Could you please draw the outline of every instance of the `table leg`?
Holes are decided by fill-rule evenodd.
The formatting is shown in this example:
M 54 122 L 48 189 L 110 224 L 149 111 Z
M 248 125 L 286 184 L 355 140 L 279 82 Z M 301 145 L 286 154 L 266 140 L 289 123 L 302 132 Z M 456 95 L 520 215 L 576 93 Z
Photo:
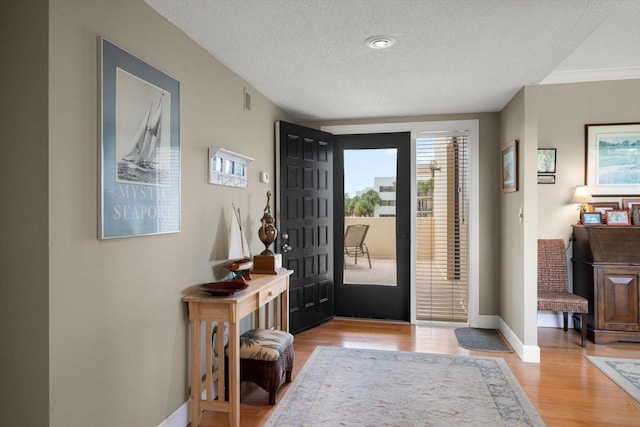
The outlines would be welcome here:
M 259 327 L 269 329 L 270 327 L 271 318 L 270 314 L 271 310 L 271 303 L 268 303 L 264 305 L 264 323 Z
M 282 323 L 281 330 L 288 332 L 289 330 L 289 291 L 288 293 L 289 287 L 289 275 L 286 278 L 287 285 L 286 289 L 281 295 L 280 307 L 281 311 L 281 319 Z
M 229 400 L 229 426 L 240 426 L 240 377 L 239 366 L 240 362 L 239 355 L 239 332 L 238 325 L 234 322 L 230 322 L 229 325 Z
M 200 329 L 201 323 L 199 320 L 193 319 L 190 321 L 191 343 L 191 426 L 195 427 L 200 424 L 201 416 L 200 400 L 201 388 L 201 333 Z M 195 311 L 195 308 L 190 308 L 190 312 Z

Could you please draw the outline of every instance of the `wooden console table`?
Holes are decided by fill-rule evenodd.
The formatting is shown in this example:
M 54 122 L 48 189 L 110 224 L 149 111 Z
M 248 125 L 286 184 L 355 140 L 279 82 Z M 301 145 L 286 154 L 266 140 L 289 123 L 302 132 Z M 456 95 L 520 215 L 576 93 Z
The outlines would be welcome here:
M 259 315 L 259 309 L 275 299 L 275 315 L 273 321 L 274 327 L 288 332 L 289 326 L 289 277 L 293 271 L 285 270 L 276 275 L 266 275 L 254 274 L 247 289 L 230 296 L 217 297 L 197 290 L 183 297 L 182 300 L 188 303 L 190 326 L 190 369 L 191 391 L 191 427 L 200 425 L 202 410 L 208 410 L 228 413 L 230 426 L 240 426 L 240 420 L 239 323 L 243 317 L 255 312 L 254 324 L 258 319 L 258 327 L 265 327 Z M 229 379 L 229 401 L 224 401 L 224 353 L 225 349 L 223 323 L 228 323 Z M 216 334 L 216 347 L 218 356 L 217 382 L 217 397 L 214 401 L 214 396 L 213 345 L 211 337 L 213 333 L 213 323 L 217 323 L 220 333 Z M 205 374 L 203 379 L 201 334 L 202 322 L 205 322 Z M 269 310 L 265 310 L 264 324 L 270 327 Z
M 602 226 L 582 226 L 574 225 L 573 230 L 574 243 L 573 248 L 573 292 L 589 300 L 589 313 L 587 317 L 587 337 L 596 344 L 600 344 L 618 341 L 627 341 L 640 342 L 640 297 L 639 293 L 640 273 L 640 227 Z

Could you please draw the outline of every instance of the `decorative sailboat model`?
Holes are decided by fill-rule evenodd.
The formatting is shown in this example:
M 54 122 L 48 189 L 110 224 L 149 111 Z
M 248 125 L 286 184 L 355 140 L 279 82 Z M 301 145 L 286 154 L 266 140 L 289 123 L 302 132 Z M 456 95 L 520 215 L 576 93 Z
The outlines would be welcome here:
M 249 247 L 241 223 L 240 211 L 232 204 L 233 212 L 230 229 L 229 242 L 229 246 L 228 263 L 223 266 L 233 274 L 233 281 L 244 282 L 247 280 L 251 280 L 250 271 L 253 266 L 253 260 L 250 254 Z

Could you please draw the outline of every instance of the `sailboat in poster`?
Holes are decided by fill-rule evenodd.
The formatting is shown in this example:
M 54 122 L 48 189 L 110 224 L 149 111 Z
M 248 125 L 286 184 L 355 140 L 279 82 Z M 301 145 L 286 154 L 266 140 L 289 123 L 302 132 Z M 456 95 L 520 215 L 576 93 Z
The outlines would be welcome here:
M 157 107 L 155 112 L 153 112 L 153 103 L 149 108 L 147 115 L 143 121 L 134 138 L 134 147 L 121 160 L 128 162 L 131 167 L 135 167 L 146 170 L 151 170 L 157 168 L 158 150 L 161 145 L 162 98 Z
M 229 246 L 228 263 L 223 266 L 234 274 L 234 280 L 243 282 L 246 280 L 251 280 L 250 271 L 253 266 L 253 261 L 251 257 L 248 244 L 241 223 L 240 211 L 232 204 L 233 213 L 231 221 L 229 240 Z

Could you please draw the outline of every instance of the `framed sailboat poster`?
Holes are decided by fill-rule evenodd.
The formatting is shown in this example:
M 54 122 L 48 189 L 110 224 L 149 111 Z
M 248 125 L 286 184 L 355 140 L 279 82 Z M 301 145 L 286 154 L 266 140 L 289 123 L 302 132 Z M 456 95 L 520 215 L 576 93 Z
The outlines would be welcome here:
M 179 82 L 171 77 L 106 40 L 99 38 L 99 65 L 101 94 L 100 111 L 101 120 L 99 160 L 100 175 L 99 238 L 104 239 L 165 233 L 179 232 L 181 221 L 181 186 L 179 124 Z

